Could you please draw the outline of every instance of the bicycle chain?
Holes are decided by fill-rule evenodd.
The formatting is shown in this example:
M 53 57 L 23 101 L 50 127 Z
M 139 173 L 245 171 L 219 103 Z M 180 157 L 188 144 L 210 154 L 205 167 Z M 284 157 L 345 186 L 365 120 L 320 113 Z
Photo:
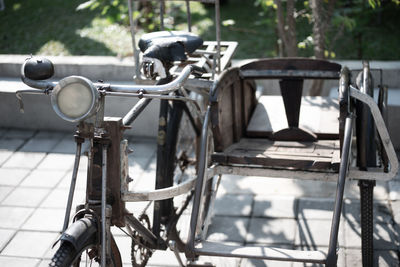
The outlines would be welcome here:
M 131 248 L 131 258 L 132 266 L 135 267 L 141 267 L 146 266 L 147 263 L 150 257 L 152 256 L 153 250 L 145 246 L 145 241 L 143 237 L 139 235 L 138 231 L 133 231 L 132 241 Z M 142 224 L 150 230 L 151 230 L 150 221 L 149 217 L 147 216 L 148 215 L 144 213 L 140 215 L 139 220 Z

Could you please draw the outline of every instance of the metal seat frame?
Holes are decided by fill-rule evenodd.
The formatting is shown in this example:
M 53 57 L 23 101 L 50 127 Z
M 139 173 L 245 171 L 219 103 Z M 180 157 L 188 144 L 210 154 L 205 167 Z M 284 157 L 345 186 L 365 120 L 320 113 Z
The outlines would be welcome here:
M 350 84 L 350 70 L 346 67 L 341 69 L 339 84 L 339 99 L 341 115 L 339 119 L 339 132 L 341 132 L 341 157 L 339 173 L 331 172 L 314 172 L 268 168 L 261 166 L 231 165 L 222 165 L 212 162 L 208 164 L 207 146 L 207 138 L 210 121 L 212 114 L 210 106 L 208 107 L 202 130 L 199 173 L 196 182 L 195 193 L 189 232 L 187 258 L 194 259 L 200 255 L 231 257 L 240 257 L 270 260 L 325 264 L 327 266 L 337 266 L 337 247 L 338 235 L 345 183 L 349 179 L 355 179 L 363 181 L 373 180 L 387 181 L 393 178 L 398 170 L 398 160 L 381 112 L 374 99 L 361 91 L 368 92 L 369 88 L 361 88 L 362 91 Z M 252 246 L 228 245 L 204 240 L 205 233 L 200 237 L 195 235 L 202 196 L 202 191 L 207 180 L 217 175 L 219 177 L 216 184 L 216 191 L 222 174 L 250 175 L 270 177 L 294 178 L 323 181 L 337 181 L 337 187 L 328 248 L 327 251 L 302 251 L 277 248 L 269 248 L 262 246 Z M 368 171 L 350 166 L 350 162 L 353 136 L 353 130 L 356 118 L 354 104 L 355 100 L 364 104 L 369 108 L 384 150 L 390 163 L 390 168 L 368 168 Z M 292 76 L 303 74 L 296 71 L 285 71 L 278 73 L 272 72 L 263 72 L 264 77 L 270 75 L 276 78 Z M 364 74 L 369 73 L 369 64 L 364 64 Z M 362 86 L 367 87 L 367 82 Z M 206 225 L 204 231 L 208 230 Z

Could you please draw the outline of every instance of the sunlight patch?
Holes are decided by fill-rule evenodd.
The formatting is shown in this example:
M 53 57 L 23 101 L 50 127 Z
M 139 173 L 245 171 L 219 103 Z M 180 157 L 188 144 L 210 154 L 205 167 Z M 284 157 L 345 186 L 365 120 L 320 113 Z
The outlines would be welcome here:
M 42 55 L 47 54 L 45 55 L 63 56 L 72 55 L 68 49 L 62 42 L 54 40 L 50 40 L 41 47 L 40 48 L 35 54 Z
M 82 38 L 87 38 L 102 44 L 105 46 L 115 54 L 121 56 L 125 56 L 132 53 L 131 37 L 130 33 L 129 28 L 118 24 L 111 24 L 105 19 L 97 18 L 92 21 L 90 25 L 81 29 L 76 30 L 76 34 Z

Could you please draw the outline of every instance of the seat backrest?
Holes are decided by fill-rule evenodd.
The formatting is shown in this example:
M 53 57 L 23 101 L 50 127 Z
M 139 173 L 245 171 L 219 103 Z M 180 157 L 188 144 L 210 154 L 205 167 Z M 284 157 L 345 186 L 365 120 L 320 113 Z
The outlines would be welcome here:
M 256 60 L 240 66 L 240 74 L 242 78 L 247 79 L 339 79 L 341 67 L 340 64 L 335 63 L 324 60 L 311 59 L 305 58 L 280 58 L 276 59 L 266 59 Z
M 339 79 L 340 75 L 341 65 L 324 60 L 320 60 L 304 58 L 281 58 L 279 59 L 267 59 L 257 60 L 246 64 L 240 67 L 240 74 L 243 79 L 279 79 L 280 90 L 283 100 L 288 127 L 272 133 L 272 139 L 283 141 L 314 141 L 318 138 L 314 133 L 303 128 L 299 128 L 300 110 L 302 99 L 303 83 L 305 79 Z
M 252 113 L 256 104 L 255 92 L 256 88 L 255 82 L 251 80 L 245 81 L 239 76 L 239 68 L 235 67 L 226 70 L 222 73 L 217 82 L 217 84 L 212 93 L 211 100 L 211 119 L 214 142 L 214 147 L 215 151 L 222 151 L 230 145 L 238 141 L 244 134 Z
M 293 93 L 297 89 L 302 90 L 303 79 L 339 79 L 340 75 L 341 65 L 327 61 L 321 60 L 302 58 L 283 58 L 281 59 L 267 59 L 255 60 L 235 68 L 231 68 L 222 73 L 214 90 L 215 94 L 212 98 L 211 109 L 212 113 L 211 118 L 214 137 L 214 143 L 215 151 L 222 151 L 230 145 L 238 141 L 245 133 L 252 114 L 257 103 L 255 95 L 256 85 L 254 80 L 261 79 L 281 79 L 280 85 L 287 88 L 283 90 L 283 97 L 290 95 L 298 98 L 298 105 L 300 105 L 301 99 L 301 93 Z M 288 119 L 289 125 L 298 119 L 298 115 L 299 111 L 292 111 L 296 105 L 290 104 L 286 114 L 294 113 Z M 297 101 L 293 99 L 289 101 Z

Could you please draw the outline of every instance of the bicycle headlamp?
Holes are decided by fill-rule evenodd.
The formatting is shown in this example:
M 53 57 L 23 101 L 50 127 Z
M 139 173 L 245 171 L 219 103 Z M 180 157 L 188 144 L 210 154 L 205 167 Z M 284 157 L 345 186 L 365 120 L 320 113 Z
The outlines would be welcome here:
M 91 81 L 86 78 L 79 76 L 69 76 L 59 81 L 59 83 L 55 86 L 51 96 L 51 101 L 54 111 L 63 119 L 72 122 L 78 122 L 93 115 L 97 111 L 99 104 L 99 93 Z

